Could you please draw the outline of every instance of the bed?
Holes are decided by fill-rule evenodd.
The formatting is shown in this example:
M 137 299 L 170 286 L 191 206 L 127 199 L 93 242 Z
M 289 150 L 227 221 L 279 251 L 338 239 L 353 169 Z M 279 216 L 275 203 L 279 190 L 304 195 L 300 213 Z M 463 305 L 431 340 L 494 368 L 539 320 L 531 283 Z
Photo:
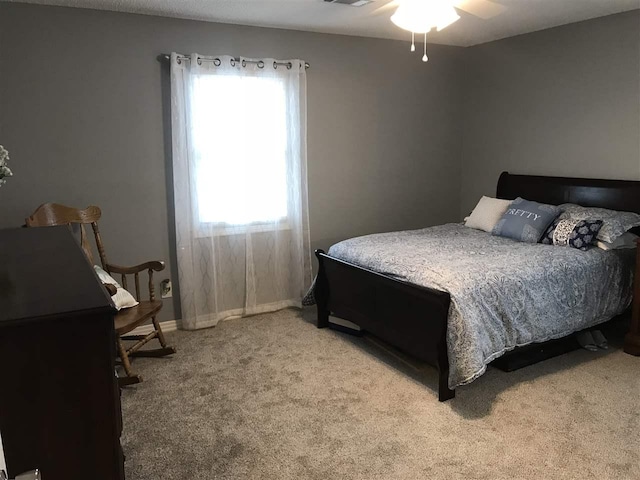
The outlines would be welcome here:
M 438 368 L 438 394 L 440 402 L 453 398 L 456 387 L 470 382 L 482 374 L 487 365 L 507 352 L 529 345 L 560 338 L 611 319 L 626 309 L 631 301 L 633 255 L 630 251 L 606 252 L 595 249 L 586 252 L 552 246 L 524 244 L 456 224 L 451 224 L 421 230 L 389 233 L 351 239 L 333 246 L 328 253 L 315 251 L 320 265 L 315 288 L 318 328 L 329 327 L 329 315 L 345 319 L 403 351 Z M 572 203 L 640 213 L 640 182 L 626 181 L 514 175 L 504 172 L 498 182 L 497 197 L 503 199 L 524 198 L 550 204 Z M 555 295 L 552 309 L 544 301 L 544 295 Z M 565 282 L 569 277 L 575 288 L 566 288 Z M 592 272 L 607 272 L 598 277 Z

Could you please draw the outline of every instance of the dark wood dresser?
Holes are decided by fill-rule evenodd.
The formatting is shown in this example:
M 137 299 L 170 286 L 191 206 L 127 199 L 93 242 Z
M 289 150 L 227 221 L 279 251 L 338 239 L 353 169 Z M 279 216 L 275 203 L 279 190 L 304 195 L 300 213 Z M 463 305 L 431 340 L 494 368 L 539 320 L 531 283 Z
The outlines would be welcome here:
M 636 269 L 634 279 L 634 285 L 631 326 L 629 331 L 625 338 L 624 351 L 632 355 L 640 356 L 640 239 L 637 240 L 638 246 L 636 250 Z
M 120 441 L 122 426 L 119 391 L 114 372 L 115 353 L 114 308 L 109 295 L 99 282 L 91 266 L 68 228 L 62 227 L 0 230 L 0 428 L 9 478 L 39 467 L 45 480 L 119 480 L 124 478 L 123 459 Z

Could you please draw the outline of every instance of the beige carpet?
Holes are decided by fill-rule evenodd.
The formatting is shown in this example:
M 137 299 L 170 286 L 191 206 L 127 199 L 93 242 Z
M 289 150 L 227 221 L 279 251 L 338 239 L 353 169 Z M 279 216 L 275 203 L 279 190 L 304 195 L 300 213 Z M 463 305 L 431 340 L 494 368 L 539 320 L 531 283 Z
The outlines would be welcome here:
M 137 359 L 133 366 L 146 378 L 142 384 L 125 389 L 122 396 L 124 421 L 123 443 L 127 480 L 261 479 L 640 479 L 640 359 L 624 354 L 613 337 L 610 351 L 595 353 L 580 350 L 509 374 L 493 369 L 470 385 L 458 389 L 456 399 L 440 404 L 435 393 L 436 377 L 434 370 L 412 368 L 365 339 L 348 336 L 327 329 L 319 330 L 312 324 L 313 312 L 286 311 L 224 322 L 212 329 L 195 332 L 178 332 L 167 335 L 180 352 L 172 359 Z

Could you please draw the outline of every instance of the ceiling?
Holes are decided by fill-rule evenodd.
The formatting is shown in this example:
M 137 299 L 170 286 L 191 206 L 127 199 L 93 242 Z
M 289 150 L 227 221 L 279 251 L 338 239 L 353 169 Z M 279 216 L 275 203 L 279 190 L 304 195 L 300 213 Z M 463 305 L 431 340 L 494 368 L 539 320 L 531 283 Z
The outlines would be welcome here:
M 340 4 L 331 4 L 321 0 L 0 0 L 10 2 L 42 4 L 116 11 L 226 23 L 258 26 L 327 33 L 406 40 L 410 34 L 393 25 L 389 19 L 394 10 L 374 14 L 375 10 L 389 2 L 389 0 L 376 0 L 362 7 L 353 7 Z M 463 46 L 468 46 L 575 22 L 640 8 L 640 0 L 491 0 L 507 7 L 500 15 L 484 20 L 461 11 L 461 19 L 441 32 L 429 33 L 430 41 L 434 43 Z

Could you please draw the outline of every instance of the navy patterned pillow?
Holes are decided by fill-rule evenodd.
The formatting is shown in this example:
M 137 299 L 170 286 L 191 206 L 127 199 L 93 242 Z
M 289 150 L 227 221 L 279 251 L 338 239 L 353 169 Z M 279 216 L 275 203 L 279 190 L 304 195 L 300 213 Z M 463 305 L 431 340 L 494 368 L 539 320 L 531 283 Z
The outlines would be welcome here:
M 603 220 L 570 220 L 556 219 L 547 229 L 539 243 L 550 245 L 568 246 L 585 251 L 596 242 L 598 233 L 603 225 Z
M 569 236 L 568 245 L 581 250 L 587 250 L 591 245 L 595 243 L 598 233 L 603 225 L 603 220 L 580 220 L 575 226 Z

